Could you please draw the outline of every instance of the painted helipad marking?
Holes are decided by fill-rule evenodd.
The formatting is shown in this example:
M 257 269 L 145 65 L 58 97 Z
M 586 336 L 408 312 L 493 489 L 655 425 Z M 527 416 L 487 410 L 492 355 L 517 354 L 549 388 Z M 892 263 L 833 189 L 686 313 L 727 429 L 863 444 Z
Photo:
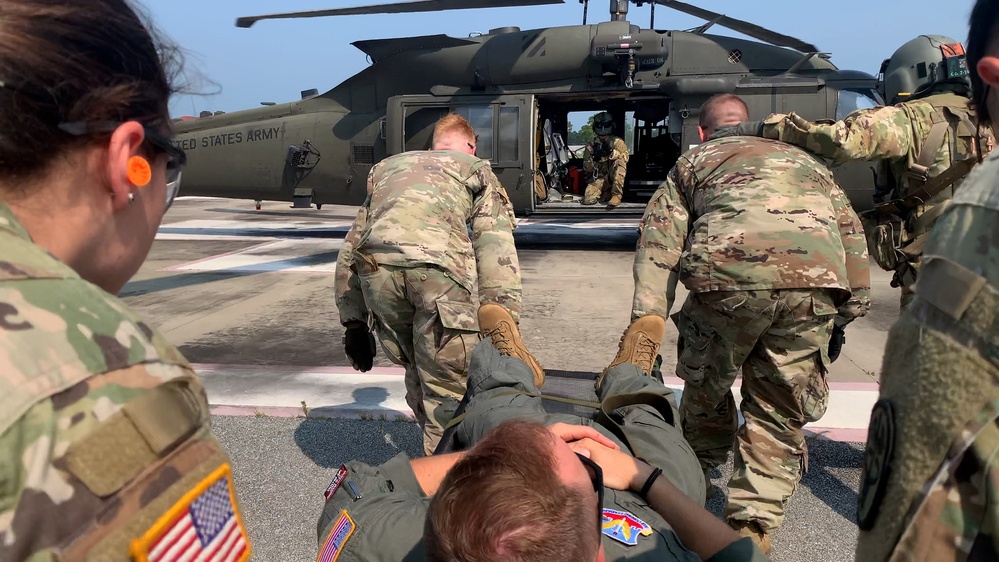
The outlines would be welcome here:
M 162 240 L 215 240 L 280 239 L 326 235 L 333 237 L 345 236 L 354 221 L 345 219 L 273 220 L 273 216 L 259 219 L 234 220 L 230 219 L 194 219 L 162 224 L 155 239 Z M 604 222 L 606 219 L 591 220 L 581 219 L 577 221 L 570 219 L 532 219 L 522 218 L 517 220 L 516 234 L 521 235 L 565 233 L 575 231 L 620 231 L 630 233 L 637 231 L 638 222 Z
M 277 239 L 250 247 L 164 268 L 171 271 L 208 271 L 321 273 L 330 274 L 335 273 L 337 254 L 342 244 L 342 239 Z
M 204 381 L 213 413 L 221 415 L 253 415 L 262 414 L 287 417 L 299 416 L 340 418 L 413 419 L 413 415 L 405 400 L 404 369 L 396 367 L 380 367 L 361 374 L 348 367 L 305 367 L 199 364 L 194 366 Z M 829 406 L 821 420 L 805 427 L 805 433 L 836 441 L 866 442 L 870 412 L 878 397 L 878 385 L 874 383 L 831 383 Z M 674 376 L 664 379 L 666 386 L 676 390 L 678 402 L 682 395 L 683 382 Z M 740 384 L 737 380 L 733 393 L 737 404 L 741 402 Z

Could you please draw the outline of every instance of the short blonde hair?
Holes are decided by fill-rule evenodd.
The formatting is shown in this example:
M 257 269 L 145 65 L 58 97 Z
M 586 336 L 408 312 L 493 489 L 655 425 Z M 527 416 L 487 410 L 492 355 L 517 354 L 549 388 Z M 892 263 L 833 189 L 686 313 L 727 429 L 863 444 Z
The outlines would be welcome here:
M 466 137 L 469 143 L 475 144 L 476 140 L 475 131 L 467 120 L 461 116 L 455 113 L 449 113 L 441 118 L 436 124 L 433 135 L 433 142 L 435 146 L 440 138 L 447 133 L 457 133 Z

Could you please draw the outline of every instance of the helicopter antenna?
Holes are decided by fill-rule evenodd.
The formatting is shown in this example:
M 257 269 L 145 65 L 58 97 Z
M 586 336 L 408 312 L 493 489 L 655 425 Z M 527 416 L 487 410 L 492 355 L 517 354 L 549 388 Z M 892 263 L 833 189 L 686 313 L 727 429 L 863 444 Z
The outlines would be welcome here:
M 650 29 L 653 30 L 655 29 L 654 23 L 655 13 L 655 9 L 656 3 L 652 1 L 650 8 Z
M 587 16 L 588 0 L 579 0 L 580 3 L 584 5 L 583 14 L 583 19 L 582 24 L 586 26 Z

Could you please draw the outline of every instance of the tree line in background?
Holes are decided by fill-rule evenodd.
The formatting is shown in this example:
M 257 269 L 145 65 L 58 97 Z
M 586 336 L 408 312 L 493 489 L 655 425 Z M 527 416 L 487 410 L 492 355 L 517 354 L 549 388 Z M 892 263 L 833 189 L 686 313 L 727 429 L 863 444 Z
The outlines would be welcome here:
M 594 115 L 590 115 L 586 123 L 577 130 L 571 120 L 568 124 L 568 137 L 566 141 L 568 145 L 584 145 L 592 141 L 597 137 L 592 128 Z M 627 120 L 625 126 L 625 130 L 624 134 L 615 130 L 613 134 L 620 136 L 625 140 L 631 150 L 633 135 L 633 124 L 631 120 Z

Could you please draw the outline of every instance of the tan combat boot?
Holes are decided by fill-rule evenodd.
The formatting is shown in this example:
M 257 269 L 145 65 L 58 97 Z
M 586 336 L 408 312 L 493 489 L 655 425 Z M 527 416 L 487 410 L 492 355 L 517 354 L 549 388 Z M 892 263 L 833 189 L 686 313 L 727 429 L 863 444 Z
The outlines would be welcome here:
M 619 350 L 615 358 L 599 376 L 596 383 L 596 388 L 599 389 L 605 375 L 611 368 L 624 363 L 630 363 L 639 367 L 647 377 L 651 375 L 665 331 L 665 321 L 662 317 L 655 315 L 648 315 L 635 320 L 627 329 L 622 336 L 619 345 Z
M 756 523 L 749 521 L 740 521 L 728 520 L 727 522 L 732 528 L 736 530 L 740 537 L 749 537 L 765 555 L 769 555 L 771 550 L 771 540 L 769 534 Z
M 621 196 L 615 195 L 608 201 L 607 206 L 610 207 L 616 207 L 620 205 L 622 201 L 622 200 Z
M 500 354 L 521 359 L 533 371 L 535 385 L 540 388 L 544 381 L 544 369 L 527 349 L 520 336 L 517 325 L 510 314 L 504 307 L 494 304 L 484 304 L 479 308 L 478 315 L 480 330 L 483 336 L 490 338 L 494 346 Z

